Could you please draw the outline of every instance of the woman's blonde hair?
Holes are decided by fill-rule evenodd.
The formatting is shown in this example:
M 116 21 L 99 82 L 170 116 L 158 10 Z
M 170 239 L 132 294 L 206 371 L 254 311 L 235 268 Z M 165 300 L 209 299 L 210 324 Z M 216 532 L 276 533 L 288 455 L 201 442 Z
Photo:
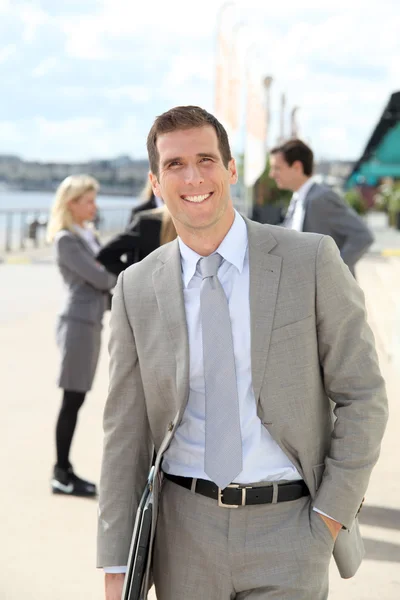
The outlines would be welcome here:
M 56 192 L 55 199 L 53 203 L 47 228 L 46 239 L 50 244 L 58 232 L 64 229 L 73 230 L 73 220 L 68 206 L 70 202 L 78 199 L 86 193 L 90 191 L 98 192 L 100 186 L 96 179 L 85 174 L 79 175 L 71 175 L 64 179 L 59 186 Z
M 140 197 L 143 201 L 147 201 L 151 199 L 154 195 L 152 184 L 149 178 L 147 180 L 143 188 L 140 193 Z
M 177 234 L 172 218 L 168 209 L 165 204 L 162 208 L 163 212 L 161 229 L 160 236 L 160 246 L 176 239 Z

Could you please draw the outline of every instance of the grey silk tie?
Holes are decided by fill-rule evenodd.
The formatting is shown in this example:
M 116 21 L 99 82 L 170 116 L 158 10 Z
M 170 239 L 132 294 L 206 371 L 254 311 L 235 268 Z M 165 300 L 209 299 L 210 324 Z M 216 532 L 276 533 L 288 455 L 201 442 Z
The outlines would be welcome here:
M 227 299 L 216 274 L 223 258 L 218 254 L 213 255 L 200 259 L 199 266 L 202 278 L 200 298 L 202 331 L 206 413 L 205 420 L 205 473 L 222 489 L 229 485 L 242 470 L 242 444 L 240 424 L 239 405 L 237 389 L 231 324 Z

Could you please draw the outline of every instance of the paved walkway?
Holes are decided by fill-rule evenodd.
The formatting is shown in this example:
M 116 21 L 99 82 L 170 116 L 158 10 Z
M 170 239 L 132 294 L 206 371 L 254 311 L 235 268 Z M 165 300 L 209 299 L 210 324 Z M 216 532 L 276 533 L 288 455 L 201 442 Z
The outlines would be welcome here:
M 370 212 L 366 215 L 365 220 L 373 232 L 375 237 L 375 240 L 370 249 L 370 253 L 386 256 L 400 256 L 400 231 L 396 229 L 388 227 L 388 218 L 387 214 L 378 212 Z
M 54 458 L 54 424 L 60 401 L 60 394 L 55 385 L 58 357 L 54 340 L 54 322 L 61 295 L 61 287 L 55 267 L 50 264 L 0 266 L 0 313 L 1 339 L 0 352 L 2 401 L 0 470 L 3 482 L 0 504 L 2 518 L 0 600 L 20 600 L 25 597 L 34 600 L 100 600 L 103 596 L 103 574 L 95 569 L 96 501 L 52 496 L 49 492 L 49 479 Z M 373 473 L 365 507 L 361 513 L 362 531 L 367 545 L 367 558 L 356 578 L 348 581 L 340 580 L 332 563 L 331 598 L 335 600 L 396 600 L 400 597 L 400 468 L 398 458 L 398 443 L 400 420 L 400 405 L 398 398 L 400 383 L 400 258 L 384 258 L 371 254 L 359 264 L 358 273 L 359 280 L 366 293 L 369 317 L 375 333 L 383 372 L 386 379 L 391 407 L 391 417 L 378 466 Z M 95 386 L 81 412 L 77 434 L 72 453 L 72 460 L 79 474 L 98 480 L 102 444 L 101 419 L 108 381 L 106 341 L 109 333 L 105 322 L 104 342 Z

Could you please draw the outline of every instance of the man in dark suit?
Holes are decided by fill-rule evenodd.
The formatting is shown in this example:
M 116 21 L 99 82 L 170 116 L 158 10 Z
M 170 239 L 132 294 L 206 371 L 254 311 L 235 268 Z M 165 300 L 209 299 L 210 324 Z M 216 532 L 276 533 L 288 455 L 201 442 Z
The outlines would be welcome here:
M 287 228 L 305 232 L 319 233 L 331 236 L 335 241 L 340 251 L 341 256 L 354 276 L 354 268 L 357 261 L 362 257 L 374 240 L 373 236 L 367 226 L 354 210 L 349 207 L 338 194 L 328 187 L 316 183 L 311 179 L 313 171 L 313 152 L 305 143 L 296 138 L 270 150 L 270 176 L 276 181 L 278 188 L 291 190 L 293 194 L 283 225 Z

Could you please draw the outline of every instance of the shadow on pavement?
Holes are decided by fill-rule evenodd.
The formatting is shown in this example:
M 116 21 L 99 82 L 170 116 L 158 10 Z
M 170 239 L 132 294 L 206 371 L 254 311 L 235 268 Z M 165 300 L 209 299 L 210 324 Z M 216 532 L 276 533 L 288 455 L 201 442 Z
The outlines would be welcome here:
M 391 529 L 396 529 L 400 530 L 400 510 L 376 506 L 364 505 L 359 516 L 359 520 L 361 524 Z
M 366 554 L 365 558 L 368 560 L 382 561 L 393 562 L 400 562 L 400 545 L 393 543 L 381 541 L 376 540 L 368 538 L 363 538 L 364 546 L 365 544 Z
M 359 516 L 359 520 L 362 525 L 373 526 L 387 529 L 400 530 L 400 510 L 377 506 L 364 505 Z M 400 544 L 367 538 L 363 538 L 366 551 L 366 559 L 378 561 L 396 562 L 400 562 Z

